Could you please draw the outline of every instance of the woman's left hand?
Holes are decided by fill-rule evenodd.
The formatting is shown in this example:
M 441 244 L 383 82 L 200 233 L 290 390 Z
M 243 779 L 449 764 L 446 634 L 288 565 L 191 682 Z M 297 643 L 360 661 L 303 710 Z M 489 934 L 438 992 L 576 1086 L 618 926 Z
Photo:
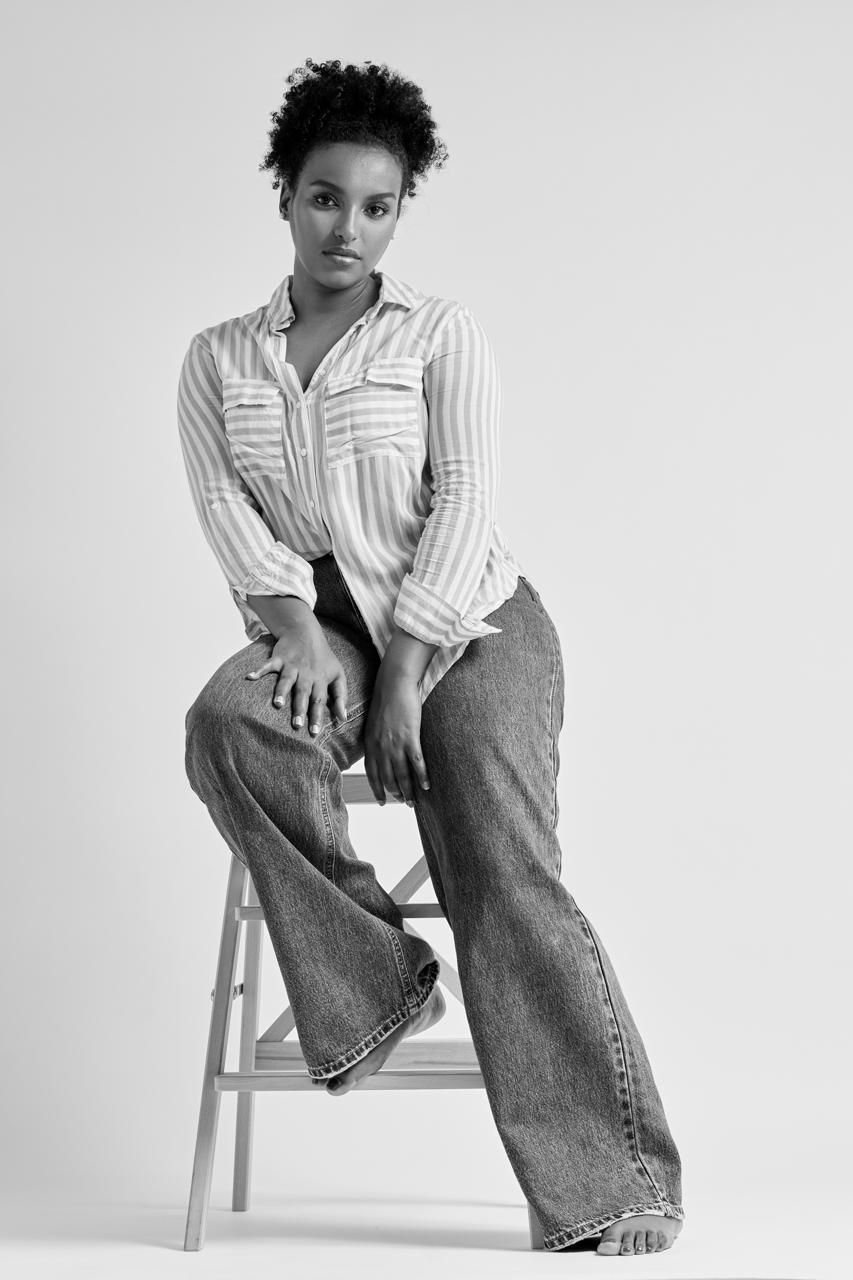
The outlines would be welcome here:
M 414 677 L 379 667 L 365 728 L 365 772 L 378 803 L 385 805 L 385 790 L 399 800 L 405 800 L 411 807 L 415 787 L 430 788 L 420 742 L 421 714 L 422 706 L 418 681 Z

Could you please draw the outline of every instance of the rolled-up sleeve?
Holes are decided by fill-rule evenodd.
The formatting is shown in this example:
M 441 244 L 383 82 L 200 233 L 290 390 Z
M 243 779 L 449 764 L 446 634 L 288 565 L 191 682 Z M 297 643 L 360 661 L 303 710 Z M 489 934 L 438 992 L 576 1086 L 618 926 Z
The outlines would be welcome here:
M 267 629 L 247 603 L 247 595 L 299 596 L 313 611 L 317 597 L 310 563 L 277 540 L 262 513 L 260 505 L 234 466 L 225 431 L 221 381 L 209 342 L 202 331 L 193 337 L 183 362 L 179 379 L 177 403 L 179 438 L 193 502 L 202 530 L 225 576 L 251 639 Z
M 481 325 L 466 307 L 459 305 L 442 327 L 424 370 L 424 388 L 429 412 L 429 458 L 434 490 L 430 512 L 419 540 L 411 572 L 405 575 L 395 604 L 394 623 L 424 641 L 443 646 L 501 631 L 468 613 L 483 578 L 492 541 L 500 479 L 499 439 L 501 391 L 495 353 Z

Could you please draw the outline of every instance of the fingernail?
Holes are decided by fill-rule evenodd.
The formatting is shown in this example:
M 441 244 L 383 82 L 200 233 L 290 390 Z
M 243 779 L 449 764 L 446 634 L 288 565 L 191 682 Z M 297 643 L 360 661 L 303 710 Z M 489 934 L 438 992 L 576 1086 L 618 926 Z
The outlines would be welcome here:
M 316 724 L 312 724 L 310 727 L 310 733 L 315 734 L 319 732 L 320 726 Z
M 283 697 L 276 697 L 274 699 L 274 703 L 277 707 L 283 705 L 283 701 L 284 701 Z
M 297 715 L 293 721 L 294 726 L 301 726 L 303 723 L 303 717 Z
M 427 790 L 431 789 L 430 788 L 430 782 L 426 781 L 422 783 L 422 789 Z
M 248 678 L 254 678 L 257 676 L 257 672 L 252 672 L 248 673 Z
M 414 801 L 410 799 L 406 801 L 406 803 L 410 808 L 414 807 Z

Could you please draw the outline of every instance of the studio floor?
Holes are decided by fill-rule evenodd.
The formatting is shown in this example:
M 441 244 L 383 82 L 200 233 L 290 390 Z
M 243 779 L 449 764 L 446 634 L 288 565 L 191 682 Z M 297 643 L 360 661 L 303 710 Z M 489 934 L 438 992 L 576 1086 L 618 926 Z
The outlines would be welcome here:
M 784 1206 L 775 1193 L 750 1204 L 694 1203 L 679 1239 L 669 1252 L 641 1258 L 605 1258 L 593 1252 L 543 1253 L 530 1251 L 525 1206 L 521 1195 L 504 1201 L 427 1195 L 423 1198 L 315 1192 L 280 1199 L 256 1192 L 250 1212 L 232 1214 L 225 1197 L 213 1197 L 203 1250 L 189 1254 L 183 1251 L 185 1204 L 6 1201 L 2 1266 L 5 1276 L 133 1280 L 137 1277 L 221 1277 L 275 1275 L 282 1280 L 398 1276 L 410 1280 L 551 1277 L 661 1277 L 684 1280 L 841 1280 L 850 1273 L 843 1223 L 847 1207 L 822 1194 Z

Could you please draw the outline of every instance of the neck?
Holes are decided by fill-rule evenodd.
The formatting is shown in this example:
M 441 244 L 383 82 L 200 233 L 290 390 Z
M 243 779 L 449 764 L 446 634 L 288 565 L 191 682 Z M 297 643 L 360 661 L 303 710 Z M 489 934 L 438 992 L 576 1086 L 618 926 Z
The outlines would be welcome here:
M 307 274 L 297 258 L 294 264 L 290 293 L 294 310 L 298 319 L 305 321 L 317 320 L 322 321 L 356 319 L 375 302 L 379 295 L 379 281 L 372 274 L 345 289 L 329 289 Z

